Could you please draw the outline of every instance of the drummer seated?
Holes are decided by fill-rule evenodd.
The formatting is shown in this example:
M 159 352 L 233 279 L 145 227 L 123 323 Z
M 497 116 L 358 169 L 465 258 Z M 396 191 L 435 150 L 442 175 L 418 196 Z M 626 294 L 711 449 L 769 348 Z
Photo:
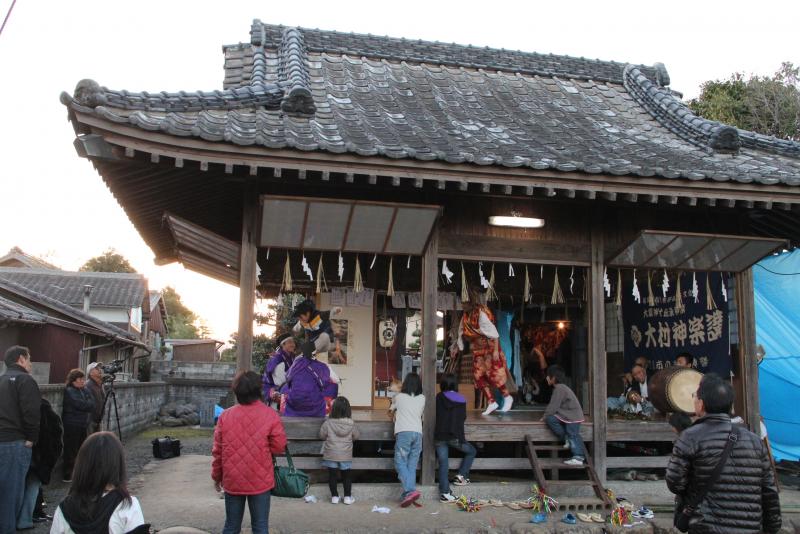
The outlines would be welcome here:
M 674 365 L 677 367 L 688 368 L 693 368 L 693 364 L 694 360 L 693 356 L 689 352 L 685 352 L 680 354 L 676 357 Z
M 637 364 L 632 367 L 631 372 L 633 380 L 620 397 L 612 397 L 607 399 L 607 408 L 610 410 L 619 410 L 632 413 L 641 413 L 645 415 L 652 415 L 654 408 L 648 399 L 648 392 L 647 375 L 645 369 L 642 365 Z

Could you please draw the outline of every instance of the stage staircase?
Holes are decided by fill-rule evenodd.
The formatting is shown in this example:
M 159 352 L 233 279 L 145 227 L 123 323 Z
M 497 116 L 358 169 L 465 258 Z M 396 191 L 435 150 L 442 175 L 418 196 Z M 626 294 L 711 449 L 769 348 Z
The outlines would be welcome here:
M 525 441 L 528 457 L 533 471 L 534 479 L 544 493 L 553 497 L 558 501 L 560 510 L 611 510 L 614 506 L 606 490 L 601 483 L 591 461 L 591 452 L 587 446 L 585 463 L 581 465 L 569 465 L 562 463 L 570 457 L 568 449 L 563 449 L 563 443 L 549 441 L 545 442 L 535 442 L 530 435 L 525 435 Z M 593 490 L 594 495 L 582 495 L 587 492 L 583 488 L 589 487 Z M 576 478 L 571 473 L 580 472 L 581 478 Z M 563 471 L 566 477 L 560 477 Z

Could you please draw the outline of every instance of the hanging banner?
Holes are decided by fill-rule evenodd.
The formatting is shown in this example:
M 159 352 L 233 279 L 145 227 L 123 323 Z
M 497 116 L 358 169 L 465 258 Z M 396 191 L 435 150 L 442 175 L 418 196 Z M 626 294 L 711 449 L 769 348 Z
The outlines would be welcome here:
M 648 359 L 650 373 L 673 365 L 677 355 L 686 351 L 694 356 L 694 366 L 703 373 L 713 372 L 727 378 L 731 370 L 728 307 L 728 302 L 718 299 L 715 309 L 707 310 L 706 292 L 710 289 L 713 294 L 720 295 L 722 290 L 721 276 L 711 273 L 708 286 L 704 282 L 707 273 L 698 272 L 696 277 L 700 280 L 698 300 L 693 297 L 691 287 L 682 291 L 682 309 L 676 309 L 675 292 L 669 292 L 666 298 L 658 293 L 653 298 L 653 306 L 648 305 L 648 298 L 642 298 L 638 303 L 630 291 L 622 291 L 622 312 L 625 337 L 624 350 L 625 369 L 629 370 L 637 357 L 643 356 Z M 680 284 L 683 288 L 689 284 Z

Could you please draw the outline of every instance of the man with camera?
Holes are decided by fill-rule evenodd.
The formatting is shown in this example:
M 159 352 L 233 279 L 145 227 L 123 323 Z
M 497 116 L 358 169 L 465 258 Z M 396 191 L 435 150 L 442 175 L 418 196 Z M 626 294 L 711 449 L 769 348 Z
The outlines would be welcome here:
M 85 387 L 91 394 L 94 399 L 94 409 L 90 416 L 90 420 L 88 430 L 89 435 L 101 430 L 105 396 L 103 386 L 103 370 L 102 365 L 98 362 L 93 362 L 88 365 L 86 369 L 86 373 L 89 378 Z
M 681 532 L 730 534 L 761 533 L 777 533 L 782 525 L 779 499 L 770 463 L 763 443 L 757 435 L 732 423 L 729 415 L 734 401 L 734 392 L 730 384 L 715 374 L 706 374 L 701 381 L 697 392 L 693 394 L 695 412 L 700 418 L 682 432 L 674 445 L 666 476 L 667 487 L 676 495 L 675 525 Z

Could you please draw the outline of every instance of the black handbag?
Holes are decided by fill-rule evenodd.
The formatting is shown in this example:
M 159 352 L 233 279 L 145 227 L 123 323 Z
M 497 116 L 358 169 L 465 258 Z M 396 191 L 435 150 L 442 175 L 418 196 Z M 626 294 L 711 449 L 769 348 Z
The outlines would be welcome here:
M 158 459 L 165 459 L 180 456 L 181 452 L 181 444 L 180 440 L 166 436 L 162 438 L 156 438 L 152 440 L 153 456 Z
M 309 478 L 306 473 L 295 468 L 287 445 L 285 450 L 288 466 L 285 467 L 277 465 L 277 460 L 273 454 L 273 458 L 275 486 L 271 492 L 273 496 L 295 498 L 301 498 L 305 496 L 309 488 Z
M 676 502 L 676 506 L 673 521 L 674 526 L 681 532 L 688 532 L 690 526 L 697 506 L 701 503 L 710 489 L 717 481 L 731 453 L 732 449 L 738 438 L 738 432 L 737 427 L 733 426 L 724 448 L 720 459 L 714 469 L 706 484 L 702 487 L 691 501 L 683 502 L 682 501 Z

